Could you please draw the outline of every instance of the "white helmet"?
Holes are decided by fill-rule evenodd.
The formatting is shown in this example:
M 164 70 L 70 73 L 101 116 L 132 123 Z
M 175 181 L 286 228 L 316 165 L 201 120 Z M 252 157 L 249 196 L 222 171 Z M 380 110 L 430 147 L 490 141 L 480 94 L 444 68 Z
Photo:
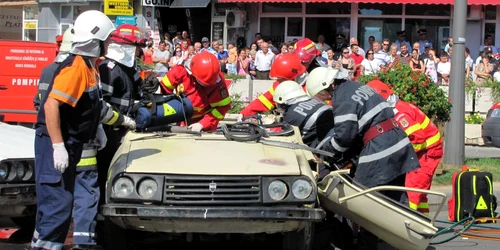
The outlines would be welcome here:
M 297 82 L 293 81 L 284 81 L 279 84 L 276 88 L 274 92 L 273 99 L 275 103 L 280 104 L 285 104 L 286 102 L 295 98 L 302 97 L 307 97 L 307 95 L 302 88 Z
M 68 52 L 70 51 L 72 47 L 72 43 L 73 33 L 71 29 L 67 29 L 64 33 L 63 36 L 63 40 L 60 47 L 60 52 Z
M 306 84 L 306 89 L 309 96 L 313 97 L 322 90 L 329 88 L 333 83 L 334 79 L 341 79 L 345 77 L 344 74 L 345 72 L 337 68 L 333 68 L 317 67 L 309 73 Z
M 103 13 L 99 11 L 95 10 L 89 10 L 82 13 L 76 18 L 73 29 L 74 31 L 73 42 L 84 42 L 95 39 L 102 41 L 105 41 L 115 29 L 115 27 L 111 20 Z

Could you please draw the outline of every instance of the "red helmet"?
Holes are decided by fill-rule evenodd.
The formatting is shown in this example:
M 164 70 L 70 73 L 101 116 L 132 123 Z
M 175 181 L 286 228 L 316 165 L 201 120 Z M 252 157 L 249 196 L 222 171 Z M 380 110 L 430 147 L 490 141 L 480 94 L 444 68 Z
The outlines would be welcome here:
M 316 57 L 321 55 L 321 51 L 317 48 L 315 43 L 309 39 L 305 38 L 295 43 L 294 47 L 294 51 L 293 53 L 299 57 L 301 62 L 304 64 L 308 64 L 312 62 Z
M 389 87 L 388 85 L 379 80 L 372 80 L 367 83 L 367 86 L 369 86 L 373 88 L 376 91 L 385 99 L 387 99 L 393 92 Z
M 299 59 L 295 54 L 286 54 L 282 54 L 276 57 L 271 67 L 270 73 L 270 77 L 274 77 L 283 79 L 288 80 L 293 80 L 297 77 L 303 74 L 307 70 L 301 63 Z
M 133 25 L 127 24 L 121 24 L 111 35 L 111 40 L 116 43 L 132 45 L 140 46 L 144 47 L 145 45 L 146 40 L 146 36 L 144 32 L 143 32 L 137 27 Z
M 200 53 L 195 55 L 191 60 L 189 66 L 191 73 L 201 85 L 206 86 L 211 86 L 216 84 L 219 76 L 220 70 L 220 66 L 219 62 L 215 56 L 216 55 L 206 51 Z

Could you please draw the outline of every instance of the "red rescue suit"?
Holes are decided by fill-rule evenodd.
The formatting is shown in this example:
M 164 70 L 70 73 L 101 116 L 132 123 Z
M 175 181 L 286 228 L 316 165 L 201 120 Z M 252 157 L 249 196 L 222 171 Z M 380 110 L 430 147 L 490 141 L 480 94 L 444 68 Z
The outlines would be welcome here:
M 418 157 L 421 168 L 407 173 L 405 187 L 429 190 L 432 182 L 432 178 L 437 167 L 443 156 L 442 139 L 439 131 L 437 127 L 418 107 L 400 100 L 396 103 L 395 110 L 395 118 L 399 125 L 405 132 L 409 138 Z M 412 192 L 408 192 L 409 203 L 410 207 L 427 215 L 429 214 L 429 206 L 426 194 Z
M 275 81 L 271 87 L 268 91 L 262 94 L 256 99 L 249 103 L 240 113 L 241 114 L 245 117 L 261 113 L 267 112 L 274 109 L 275 107 L 275 103 L 273 100 L 274 91 L 280 83 L 279 81 Z M 304 85 L 302 85 L 303 90 L 307 93 L 306 87 L 305 83 Z M 332 104 L 330 100 L 326 101 L 325 102 L 325 103 L 331 106 Z
M 200 123 L 205 131 L 211 131 L 216 130 L 219 121 L 224 119 L 225 114 L 230 110 L 231 104 L 231 100 L 226 86 L 224 77 L 222 73 L 219 73 L 219 80 L 215 85 L 207 87 L 201 86 L 192 75 L 188 73 L 184 66 L 180 65 L 176 65 L 170 69 L 162 79 L 161 81 L 162 93 L 167 94 L 172 94 L 175 89 L 178 93 L 183 92 L 192 103 L 194 111 L 193 115 L 188 122 L 189 124 Z

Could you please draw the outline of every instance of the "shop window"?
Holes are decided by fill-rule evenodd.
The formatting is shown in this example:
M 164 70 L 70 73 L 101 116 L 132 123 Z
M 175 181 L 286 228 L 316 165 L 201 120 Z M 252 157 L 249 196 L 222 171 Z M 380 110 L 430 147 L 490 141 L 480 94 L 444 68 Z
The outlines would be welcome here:
M 72 8 L 72 6 L 67 6 L 63 5 L 62 7 L 61 5 L 61 9 L 60 18 L 63 19 L 71 19 L 69 20 L 73 19 Z
M 349 39 L 350 29 L 350 18 L 306 18 L 305 36 L 316 42 L 318 35 L 322 34 L 325 38 L 325 42 L 331 46 L 335 44 L 335 35 L 338 33 L 344 34 L 346 38 L 347 43 Z
M 485 19 L 488 20 L 496 20 L 496 12 L 497 6 L 495 5 L 486 5 L 484 9 L 485 9 Z
M 31 29 L 24 29 L 23 40 L 26 41 L 37 41 L 37 30 L 35 25 L 35 28 Z
M 351 14 L 351 4 L 349 3 L 307 3 L 306 6 L 306 14 Z
M 359 6 L 359 14 L 368 15 L 401 15 L 402 13 L 402 5 L 400 4 L 384 4 L 360 3 Z
M 420 29 L 427 29 L 427 40 L 431 43 L 433 47 L 438 53 L 445 48 L 448 41 L 450 28 L 450 21 L 447 19 L 406 19 L 405 30 L 406 30 L 407 40 L 412 44 L 420 40 L 419 36 L 417 32 Z
M 260 21 L 260 32 L 265 40 L 267 41 L 271 40 L 274 46 L 278 47 L 282 42 L 286 42 L 284 41 L 285 31 L 285 18 L 283 17 L 281 18 L 261 18 Z
M 395 41 L 398 37 L 396 33 L 401 30 L 401 26 L 402 20 L 398 18 L 364 18 L 360 18 L 358 24 L 358 41 L 363 49 L 367 50 L 370 46 L 368 41 L 370 36 L 374 37 L 376 41 L 382 42 L 386 38 L 390 39 L 391 43 Z
M 429 6 L 435 6 L 433 5 L 425 5 L 411 4 L 407 4 L 405 9 L 406 15 L 430 16 L 450 16 L 451 10 L 451 6 L 449 5 L 436 5 L 440 7 L 429 8 L 431 7 Z
M 496 23 L 485 23 L 485 35 L 492 35 L 493 41 L 492 45 L 496 45 L 495 41 L 495 37 Z M 484 43 L 484 36 L 481 44 L 482 46 Z
M 265 13 L 301 13 L 302 11 L 302 3 L 263 3 L 262 6 L 262 12 Z
M 38 20 L 38 6 L 36 5 L 25 5 L 24 8 L 24 20 Z
M 287 36 L 302 36 L 303 24 L 303 18 L 301 17 L 295 18 L 291 18 L 289 17 L 287 21 Z

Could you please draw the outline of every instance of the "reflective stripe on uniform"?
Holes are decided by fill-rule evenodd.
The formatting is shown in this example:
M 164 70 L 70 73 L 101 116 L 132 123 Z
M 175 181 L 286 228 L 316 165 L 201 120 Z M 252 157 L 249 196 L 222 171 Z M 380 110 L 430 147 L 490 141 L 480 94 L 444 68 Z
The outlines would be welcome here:
M 332 128 L 327 134 L 323 140 L 316 146 L 316 149 L 321 149 L 324 144 L 334 136 L 334 129 Z
M 431 146 L 436 143 L 440 140 L 441 136 L 439 132 L 439 130 L 435 135 L 426 140 L 424 143 L 420 144 L 413 144 L 413 148 L 417 151 L 425 149 L 430 146 Z
M 409 127 L 405 130 L 404 130 L 407 135 L 408 136 L 421 129 L 421 124 L 417 123 L 418 124 L 415 124 Z
M 274 88 L 272 85 L 270 89 L 269 88 L 269 92 L 273 97 L 274 95 Z
M 54 242 L 42 240 L 39 239 L 39 234 L 35 229 L 33 236 L 33 238 L 31 244 L 31 248 L 40 248 L 50 250 L 62 250 L 63 248 L 63 243 Z
M 410 202 L 409 201 L 409 206 L 411 209 L 416 210 L 418 209 L 418 205 L 414 203 Z
M 211 114 L 216 118 L 220 120 L 224 119 L 224 116 L 215 108 L 211 110 Z
M 348 121 L 352 121 L 357 122 L 357 115 L 355 114 L 344 114 L 346 115 L 342 115 L 336 116 L 334 118 L 334 124 L 336 124 Z
M 309 117 L 307 121 L 302 130 L 302 134 L 304 135 L 311 130 L 312 126 L 315 125 L 316 121 L 317 120 L 319 115 L 326 111 L 330 109 L 331 111 L 333 108 L 329 106 L 322 106 L 312 115 Z
M 79 167 L 86 167 L 96 165 L 97 163 L 96 157 L 91 157 L 93 158 L 82 158 L 77 165 Z
M 97 87 L 99 86 L 92 86 L 90 87 L 85 89 L 84 92 L 91 92 L 99 88 Z
M 229 97 L 226 98 L 218 102 L 212 103 L 210 103 L 210 106 L 213 107 L 220 107 L 225 106 L 231 103 L 231 98 Z
M 114 87 L 110 85 L 103 83 L 101 83 L 101 86 L 102 90 L 110 93 L 113 93 Z
M 39 83 L 38 89 L 42 91 L 44 91 L 48 90 L 49 86 L 49 84 L 47 83 Z
M 381 102 L 376 106 L 366 113 L 359 119 L 358 124 L 358 129 L 361 130 L 365 124 L 379 113 L 386 108 L 391 108 L 389 104 L 386 102 Z
M 95 233 L 85 232 L 73 232 L 73 236 L 78 236 L 91 237 L 95 237 Z
M 267 109 L 270 110 L 273 108 L 274 108 L 274 106 L 264 95 L 260 95 L 258 98 Z
M 75 104 L 76 104 L 78 100 L 75 98 L 71 96 L 56 89 L 52 89 L 52 91 L 51 92 L 60 96 L 64 98 L 65 99 L 67 99 L 70 103 Z
M 359 164 L 363 163 L 367 163 L 382 159 L 391 155 L 405 147 L 408 144 L 410 144 L 408 137 L 406 137 L 396 144 L 382 151 L 372 154 L 364 156 L 359 157 Z
M 130 102 L 129 101 L 129 100 L 117 98 L 115 97 L 111 97 L 110 100 L 111 103 L 123 106 L 127 106 L 128 107 Z
M 342 147 L 336 142 L 335 138 L 332 137 L 330 141 L 332 146 L 338 151 L 340 152 L 344 152 L 348 150 L 348 148 Z
M 173 90 L 174 88 L 171 83 L 167 75 L 166 75 L 162 78 L 161 82 L 169 89 Z
M 424 129 L 426 129 L 430 123 L 430 119 L 426 116 L 424 120 L 421 124 L 421 128 Z

